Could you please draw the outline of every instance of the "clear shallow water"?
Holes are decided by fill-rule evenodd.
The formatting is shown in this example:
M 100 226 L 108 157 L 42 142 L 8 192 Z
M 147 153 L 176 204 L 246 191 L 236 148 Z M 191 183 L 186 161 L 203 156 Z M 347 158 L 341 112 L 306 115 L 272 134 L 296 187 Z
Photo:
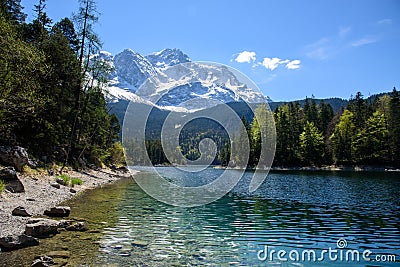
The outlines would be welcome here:
M 400 178 L 398 173 L 377 173 L 287 172 L 270 173 L 263 185 L 252 195 L 247 192 L 252 173 L 247 171 L 244 178 L 234 190 L 226 196 L 208 205 L 194 208 L 183 208 L 166 205 L 153 199 L 146 194 L 134 183 L 129 183 L 116 209 L 117 218 L 112 226 L 104 228 L 99 242 L 100 248 L 94 261 L 98 264 L 124 266 L 259 266 L 314 266 L 318 265 L 347 266 L 399 266 L 400 254 Z M 169 168 L 158 168 L 170 181 L 180 184 L 201 185 L 216 178 L 222 170 L 209 169 L 200 174 L 189 176 L 178 173 Z M 321 264 L 321 250 L 337 249 L 337 256 L 350 250 L 357 250 L 360 254 L 360 261 L 345 262 L 346 257 L 332 261 L 326 254 Z M 286 250 L 287 262 L 278 261 L 276 253 L 273 260 L 260 261 L 257 254 L 261 250 L 265 250 L 266 246 L 270 250 Z M 372 259 L 377 255 L 386 254 L 396 255 L 397 263 L 367 262 L 363 260 L 362 253 L 368 249 L 373 253 L 368 257 Z M 315 250 L 316 260 L 301 260 L 301 253 L 305 250 Z M 300 254 L 300 261 L 291 261 L 288 255 L 294 249 Z M 338 249 L 337 242 L 340 238 L 348 244 L 346 248 Z M 142 171 L 139 175 L 151 180 L 151 175 Z M 262 253 L 258 256 L 266 256 Z

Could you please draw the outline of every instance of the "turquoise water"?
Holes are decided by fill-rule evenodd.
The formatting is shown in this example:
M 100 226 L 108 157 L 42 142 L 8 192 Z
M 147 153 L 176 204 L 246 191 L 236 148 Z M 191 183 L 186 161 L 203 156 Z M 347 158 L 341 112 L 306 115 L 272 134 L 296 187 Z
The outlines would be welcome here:
M 117 209 L 118 218 L 113 226 L 105 228 L 99 242 L 100 246 L 96 260 L 97 264 L 124 266 L 309 266 L 330 266 L 398 266 L 400 258 L 400 178 L 398 173 L 286 172 L 270 173 L 267 179 L 257 191 L 250 195 L 246 190 L 253 173 L 247 171 L 244 178 L 229 194 L 215 202 L 201 207 L 189 208 L 176 207 L 164 204 L 152 198 L 145 193 L 134 183 L 129 184 Z M 167 167 L 157 169 L 174 183 L 199 185 L 214 179 L 220 174 L 222 170 L 209 169 L 198 175 L 184 175 Z M 142 171 L 139 176 L 151 179 L 151 174 Z M 398 262 L 381 262 L 374 259 L 390 261 L 393 254 Z M 270 252 L 282 250 L 280 258 Z M 356 256 L 352 257 L 351 251 L 359 254 L 359 261 Z M 371 261 L 366 261 L 362 256 L 367 251 L 366 257 Z M 331 254 L 321 252 L 331 249 Z

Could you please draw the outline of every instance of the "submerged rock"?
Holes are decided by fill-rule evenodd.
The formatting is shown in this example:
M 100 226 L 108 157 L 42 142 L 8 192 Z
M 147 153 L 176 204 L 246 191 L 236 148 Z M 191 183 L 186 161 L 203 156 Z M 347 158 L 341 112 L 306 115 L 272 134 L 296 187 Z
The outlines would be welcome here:
M 70 258 L 70 252 L 68 251 L 50 251 L 52 252 L 48 252 L 47 255 L 53 258 L 61 258 L 66 259 Z
M 31 266 L 32 267 L 45 267 L 54 265 L 55 263 L 52 258 L 46 255 L 44 256 L 42 256 L 36 257 Z
M 15 216 L 27 217 L 31 217 L 32 215 L 28 213 L 24 207 L 20 206 L 18 207 L 17 207 L 12 211 L 12 215 Z
M 38 218 L 36 219 L 32 219 L 27 222 L 25 229 L 25 234 L 28 235 L 35 237 L 46 237 L 52 234 L 57 234 L 58 232 L 58 228 L 62 226 L 60 222 L 56 220 L 47 219 L 43 218 Z
M 84 222 L 78 222 L 72 225 L 67 226 L 66 229 L 68 231 L 85 231 L 87 230 L 86 226 Z
M 5 184 L 5 189 L 13 193 L 20 193 L 25 192 L 24 186 L 21 181 L 20 181 L 14 168 L 12 167 L 8 167 L 1 170 L 0 171 L 0 180 L 3 180 Z
M 23 234 L 21 235 L 11 235 L 3 237 L 0 238 L 0 247 L 2 251 L 10 251 L 19 249 L 27 247 L 39 245 L 39 241 L 35 238 L 31 236 Z
M 57 206 L 59 207 L 54 207 L 49 210 L 46 210 L 44 213 L 44 215 L 51 217 L 68 217 L 70 214 L 70 207 L 64 206 Z

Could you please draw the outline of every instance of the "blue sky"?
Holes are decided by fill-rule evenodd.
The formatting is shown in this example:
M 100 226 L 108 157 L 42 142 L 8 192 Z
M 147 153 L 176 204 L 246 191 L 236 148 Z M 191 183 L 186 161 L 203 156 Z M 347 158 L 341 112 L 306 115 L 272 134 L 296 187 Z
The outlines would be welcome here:
M 97 31 L 104 43 L 103 49 L 115 54 L 126 48 L 130 48 L 142 54 L 147 54 L 167 48 L 179 48 L 194 61 L 210 61 L 222 63 L 240 70 L 255 82 L 263 92 L 274 100 L 294 100 L 313 95 L 317 98 L 337 97 L 348 98 L 359 90 L 365 95 L 389 91 L 395 86 L 400 90 L 400 1 L 396 0 L 315 0 L 311 1 L 281 0 L 272 1 L 254 0 L 241 1 L 235 0 L 176 0 L 164 1 L 98 0 L 98 10 L 101 14 Z M 47 0 L 47 13 L 55 22 L 63 17 L 68 17 L 79 7 L 76 0 Z M 30 14 L 35 0 L 22 0 L 26 13 Z

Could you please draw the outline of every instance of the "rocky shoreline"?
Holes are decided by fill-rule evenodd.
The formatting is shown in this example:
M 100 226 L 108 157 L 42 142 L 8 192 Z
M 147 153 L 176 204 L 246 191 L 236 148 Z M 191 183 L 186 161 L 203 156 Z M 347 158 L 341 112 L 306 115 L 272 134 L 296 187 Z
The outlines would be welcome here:
M 45 218 L 53 217 L 49 212 L 57 210 L 57 205 L 80 194 L 86 190 L 92 189 L 125 178 L 131 177 L 131 173 L 122 171 L 101 169 L 102 170 L 89 170 L 80 172 L 69 170 L 63 172 L 71 178 L 77 178 L 82 181 L 82 185 L 74 185 L 74 187 L 61 185 L 56 183 L 57 175 L 46 175 L 18 173 L 18 179 L 22 184 L 24 189 L 23 192 L 16 193 L 5 189 L 0 195 L 0 248 L 3 247 L 3 250 L 11 250 L 20 248 L 20 242 L 27 242 L 27 245 L 37 245 L 36 241 L 31 239 L 30 235 L 26 235 L 26 228 L 33 222 L 34 218 Z M 73 225 L 68 225 L 68 221 L 65 221 L 65 228 L 74 226 L 73 222 L 69 222 Z M 58 216 L 61 217 L 69 217 L 67 216 Z M 15 244 L 15 248 L 11 247 Z

